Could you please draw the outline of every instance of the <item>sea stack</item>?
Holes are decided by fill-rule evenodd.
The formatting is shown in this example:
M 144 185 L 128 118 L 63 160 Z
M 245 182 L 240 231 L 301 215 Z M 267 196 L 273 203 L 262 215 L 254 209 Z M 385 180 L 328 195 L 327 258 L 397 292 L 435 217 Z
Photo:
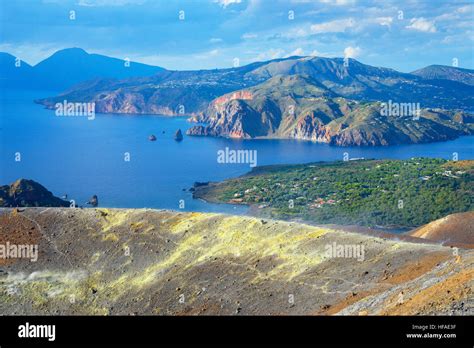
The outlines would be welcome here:
M 97 195 L 93 195 L 89 201 L 86 203 L 89 204 L 93 207 L 97 207 L 98 205 L 98 199 Z
M 177 141 L 181 141 L 183 140 L 183 136 L 181 130 L 182 129 L 178 129 L 175 134 L 174 139 Z
M 147 138 L 151 141 L 156 141 L 156 139 L 157 139 L 155 135 L 151 134 L 153 135 L 151 135 Z

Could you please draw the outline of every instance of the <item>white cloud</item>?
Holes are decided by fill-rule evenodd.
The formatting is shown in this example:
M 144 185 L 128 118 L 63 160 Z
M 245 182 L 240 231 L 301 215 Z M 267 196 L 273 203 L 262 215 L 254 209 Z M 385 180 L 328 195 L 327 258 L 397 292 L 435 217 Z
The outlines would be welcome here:
M 285 56 L 285 52 L 282 48 L 274 49 L 272 48 L 268 50 L 259 54 L 258 55 L 255 59 L 252 60 L 257 61 L 263 61 L 273 59 L 281 58 Z
M 276 49 L 272 48 L 259 54 L 254 58 L 249 61 L 263 61 L 281 58 L 286 58 L 294 56 L 306 56 L 305 51 L 302 47 L 298 47 L 290 52 L 285 50 L 281 48 Z M 317 56 L 321 57 L 328 56 L 316 50 L 313 50 L 308 56 Z
M 393 17 L 378 17 L 375 19 L 376 23 L 377 23 L 382 26 L 386 26 L 390 27 L 393 21 Z
M 311 25 L 311 31 L 316 34 L 321 33 L 332 33 L 343 32 L 347 29 L 355 26 L 355 21 L 351 18 L 347 18 L 349 19 L 344 19 L 331 21 L 323 23 Z
M 355 4 L 356 0 L 318 0 L 322 3 L 334 5 L 339 6 L 350 5 Z
M 355 47 L 349 46 L 344 49 L 344 57 L 347 58 L 355 58 L 359 56 L 361 52 L 361 50 L 359 47 Z
M 307 32 L 304 28 L 300 27 L 297 27 L 293 28 L 285 28 L 285 29 L 281 34 L 282 37 L 287 38 L 293 39 L 294 38 L 300 38 L 308 36 L 310 33 Z
M 290 56 L 304 56 L 304 50 L 300 47 L 298 48 L 297 48 L 288 55 Z
M 217 3 L 224 8 L 225 8 L 230 5 L 235 4 L 241 3 L 242 0 L 216 0 L 213 2 Z
M 452 44 L 456 41 L 456 37 L 451 35 L 447 35 L 449 36 L 445 36 L 442 40 L 441 43 L 446 44 Z
M 452 12 L 447 12 L 433 18 L 437 21 L 435 22 L 446 21 L 458 21 L 464 19 L 464 18 L 472 22 L 472 13 L 474 10 L 474 6 L 470 5 L 466 5 L 466 6 L 461 7 Z
M 270 49 L 268 53 L 270 58 L 271 59 L 275 59 L 283 57 L 285 53 L 283 49 Z
M 208 59 L 212 57 L 214 57 L 220 54 L 220 52 L 218 49 L 214 49 L 209 51 L 197 54 L 194 55 L 194 58 L 199 59 Z
M 414 18 L 410 20 L 410 25 L 405 27 L 408 29 L 420 31 L 424 32 L 428 32 L 432 33 L 436 32 L 436 28 L 434 22 L 425 19 L 425 18 L 421 17 L 419 18 Z

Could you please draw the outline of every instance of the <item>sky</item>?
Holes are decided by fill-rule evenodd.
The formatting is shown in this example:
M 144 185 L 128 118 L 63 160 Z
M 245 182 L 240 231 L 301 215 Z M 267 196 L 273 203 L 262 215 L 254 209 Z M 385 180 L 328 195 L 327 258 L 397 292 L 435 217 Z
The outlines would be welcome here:
M 0 51 L 10 53 L 33 65 L 46 58 L 58 50 L 71 47 L 80 47 L 91 53 L 97 53 L 177 70 L 188 70 L 221 68 L 294 55 L 312 55 L 328 57 L 351 57 L 369 65 L 389 67 L 406 73 L 432 64 L 451 65 L 474 69 L 474 0 L 230 0 L 0 0 Z

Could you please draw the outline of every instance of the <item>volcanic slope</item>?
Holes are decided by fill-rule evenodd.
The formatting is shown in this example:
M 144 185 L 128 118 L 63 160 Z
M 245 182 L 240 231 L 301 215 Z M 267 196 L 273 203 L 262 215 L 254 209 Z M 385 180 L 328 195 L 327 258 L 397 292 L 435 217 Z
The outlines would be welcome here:
M 320 315 L 341 314 L 345 315 L 474 314 L 473 294 L 474 250 L 460 249 L 457 257 L 448 246 L 376 237 L 367 235 L 294 223 L 206 213 L 192 213 L 151 210 L 46 208 L 2 208 L 0 212 L 0 243 L 39 244 L 38 262 L 22 259 L 0 260 L 0 312 L 7 315 L 20 314 L 73 314 L 114 315 L 123 314 L 194 315 L 307 314 Z M 328 245 L 364 246 L 363 258 L 330 258 L 326 252 Z

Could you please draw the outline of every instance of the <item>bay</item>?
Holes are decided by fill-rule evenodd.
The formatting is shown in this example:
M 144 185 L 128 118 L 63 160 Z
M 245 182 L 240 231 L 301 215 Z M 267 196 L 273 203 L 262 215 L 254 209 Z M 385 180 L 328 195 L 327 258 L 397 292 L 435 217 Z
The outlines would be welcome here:
M 184 117 L 172 117 L 149 115 L 98 114 L 93 121 L 83 117 L 57 117 L 54 112 L 34 103 L 34 99 L 58 94 L 54 91 L 0 90 L 0 184 L 8 184 L 19 178 L 27 178 L 39 182 L 58 196 L 66 194 L 80 205 L 84 204 L 92 195 L 97 194 L 101 207 L 179 209 L 190 211 L 202 211 L 241 214 L 247 211 L 246 207 L 208 203 L 193 199 L 188 189 L 196 182 L 217 181 L 244 174 L 251 169 L 249 164 L 223 164 L 217 162 L 217 152 L 226 148 L 233 150 L 257 150 L 257 165 L 297 163 L 342 160 L 345 152 L 352 158 L 403 159 L 414 157 L 436 157 L 451 159 L 456 152 L 460 160 L 474 158 L 473 137 L 461 137 L 453 141 L 423 144 L 382 147 L 337 147 L 298 140 L 241 140 L 218 138 L 184 136 L 183 142 L 176 142 L 172 137 L 178 128 L 184 132 L 193 125 Z M 21 161 L 15 162 L 15 153 L 21 153 Z M 147 139 L 152 133 L 158 139 L 152 142 Z M 130 156 L 130 162 L 124 160 L 127 152 Z

